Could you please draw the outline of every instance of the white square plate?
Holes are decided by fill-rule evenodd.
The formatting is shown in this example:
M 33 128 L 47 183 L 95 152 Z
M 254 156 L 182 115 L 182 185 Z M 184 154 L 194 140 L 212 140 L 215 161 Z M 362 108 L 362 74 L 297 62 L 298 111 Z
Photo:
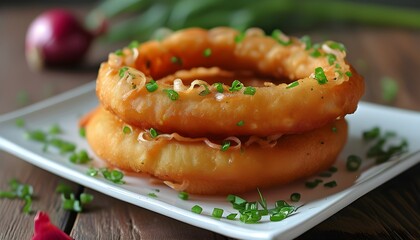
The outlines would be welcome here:
M 75 165 L 68 160 L 68 156 L 64 156 L 52 151 L 43 152 L 43 147 L 40 143 L 29 141 L 24 138 L 25 129 L 47 129 L 54 124 L 59 124 L 64 132 L 61 137 L 77 144 L 78 149 L 86 149 L 94 156 L 85 140 L 79 136 L 78 122 L 80 117 L 98 105 L 94 89 L 94 82 L 86 85 L 21 110 L 0 116 L 0 148 L 50 172 L 108 195 L 192 225 L 219 233 L 231 237 L 245 239 L 290 239 L 298 236 L 335 213 L 366 193 L 414 165 L 420 162 L 420 113 L 380 106 L 367 103 L 360 103 L 356 113 L 347 117 L 350 128 L 347 145 L 335 163 L 338 170 L 332 177 L 324 178 L 324 182 L 335 180 L 338 185 L 333 188 L 326 188 L 321 185 L 314 189 L 309 189 L 304 186 L 305 180 L 299 181 L 288 185 L 262 191 L 270 208 L 276 200 L 288 200 L 292 192 L 300 192 L 302 200 L 292 205 L 301 206 L 295 214 L 279 222 L 271 222 L 265 217 L 259 224 L 244 224 L 238 220 L 216 219 L 210 216 L 214 207 L 225 209 L 224 217 L 228 214 L 235 211 L 224 197 L 207 197 L 192 195 L 188 201 L 179 199 L 177 192 L 161 185 L 155 185 L 151 183 L 149 178 L 143 176 L 137 177 L 130 175 L 125 177 L 126 184 L 120 185 L 107 181 L 100 177 L 91 177 L 86 175 L 89 165 Z M 362 166 L 357 172 L 347 172 L 345 166 L 347 156 L 351 154 L 365 156 L 367 148 L 361 137 L 363 131 L 370 129 L 375 126 L 394 132 L 408 140 L 410 151 L 405 154 L 380 165 L 375 165 L 372 160 L 364 159 Z M 249 201 L 257 201 L 259 197 L 257 191 L 240 195 Z M 191 207 L 197 204 L 203 208 L 203 213 L 199 215 L 191 212 Z M 18 117 L 25 120 L 25 128 L 16 127 L 15 121 Z M 94 162 L 97 166 L 104 163 L 95 157 Z M 158 197 L 150 197 L 148 193 L 155 193 Z M 321 177 L 315 175 L 312 179 Z

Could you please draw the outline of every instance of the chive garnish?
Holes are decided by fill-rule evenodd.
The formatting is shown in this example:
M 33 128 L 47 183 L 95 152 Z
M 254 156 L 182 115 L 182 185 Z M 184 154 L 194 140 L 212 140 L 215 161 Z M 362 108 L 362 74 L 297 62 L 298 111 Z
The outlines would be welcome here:
M 219 208 L 214 208 L 212 214 L 213 217 L 217 218 L 221 218 L 223 214 L 224 210 Z
M 331 181 L 326 183 L 325 182 L 324 187 L 332 188 L 337 186 L 337 185 L 336 181 Z
M 296 202 L 300 201 L 301 195 L 300 193 L 292 193 L 290 197 L 290 199 L 292 202 Z
M 124 175 L 121 171 L 117 170 L 111 170 L 111 171 L 106 168 L 105 168 L 100 169 L 100 170 L 105 179 L 106 179 L 114 183 L 118 184 L 122 184 L 126 183 L 122 180 L 124 176 Z
M 18 127 L 23 128 L 25 125 L 25 120 L 21 118 L 19 118 L 15 120 L 15 125 Z
M 149 132 L 151 137 L 154 138 L 156 138 L 158 136 L 158 132 L 153 128 L 150 128 Z
M 317 58 L 323 55 L 321 53 L 318 49 L 315 49 L 310 53 L 310 57 L 311 56 L 315 58 Z
M 145 85 L 148 92 L 153 92 L 157 90 L 158 89 L 158 85 L 156 81 L 152 79 L 152 80 Z
M 86 136 L 86 129 L 84 127 L 80 127 L 79 130 L 79 136 L 83 138 L 87 137 Z
M 252 87 L 253 86 L 249 86 L 245 88 L 244 93 L 246 95 L 255 95 L 256 91 L 256 88 Z
M 223 93 L 224 91 L 223 84 L 221 83 L 214 83 L 215 88 L 216 86 L 216 91 L 220 93 Z
M 333 166 L 329 168 L 328 171 L 334 173 L 338 171 L 337 167 Z
M 338 131 L 337 126 L 336 128 L 335 126 L 331 128 L 331 131 L 335 133 Z
M 320 179 L 316 179 L 312 181 L 309 181 L 305 182 L 305 187 L 312 189 L 318 186 L 320 182 L 321 183 L 324 182 Z
M 378 138 L 380 136 L 381 132 L 379 127 L 375 127 L 367 131 L 364 131 L 362 135 L 364 140 L 372 140 Z
M 353 72 L 347 71 L 345 73 L 348 77 L 352 77 L 353 76 L 352 73 Z
M 124 134 L 130 134 L 132 131 L 131 127 L 127 126 L 124 126 L 122 131 L 123 131 Z
M 179 95 L 175 90 L 169 89 L 164 89 L 163 91 L 167 93 L 168 97 L 173 101 L 175 101 L 179 99 Z
M 326 44 L 332 49 L 335 49 L 340 51 L 342 52 L 346 51 L 346 49 L 344 45 L 344 44 L 332 41 L 330 41 Z
M 94 177 L 98 175 L 99 171 L 99 170 L 92 167 L 90 167 L 86 173 L 88 175 L 92 177 Z
M 139 42 L 135 40 L 133 40 L 133 41 L 129 43 L 128 48 L 132 48 L 130 49 L 134 48 L 137 48 L 139 46 Z
M 172 56 L 170 60 L 172 63 L 182 65 L 182 59 L 178 57 L 174 56 Z
M 157 195 L 156 194 L 152 192 L 153 193 L 148 193 L 149 198 L 150 197 L 157 198 Z
M 86 150 L 80 150 L 80 151 L 76 153 L 72 153 L 69 158 L 69 159 L 72 163 L 79 164 L 84 164 L 90 161 L 91 160 Z
M 183 200 L 188 200 L 189 198 L 189 194 L 186 192 L 182 191 L 178 193 L 178 197 Z
M 212 53 L 212 52 L 211 48 L 206 48 L 203 52 L 203 56 L 206 57 L 210 57 Z
M 295 81 L 290 83 L 286 86 L 286 90 L 287 89 L 293 88 L 299 85 L 299 82 L 297 81 Z
M 116 54 L 118 56 L 123 56 L 124 55 L 122 50 L 120 49 L 117 50 L 113 53 Z
M 395 99 L 397 96 L 399 86 L 396 80 L 390 77 L 383 77 L 381 80 L 381 88 L 382 98 L 386 103 L 390 103 L 395 100 Z
M 277 29 L 273 31 L 271 36 L 279 43 L 284 46 L 288 46 L 288 45 L 292 44 L 292 42 L 291 38 L 287 37 L 281 30 Z
M 231 144 L 230 141 L 226 140 L 222 142 L 221 151 L 227 151 L 229 148 Z
M 327 83 L 328 81 L 324 71 L 322 67 L 318 67 L 316 68 L 315 69 L 315 78 L 318 82 L 318 83 L 322 85 L 323 84 Z
M 241 120 L 235 124 L 238 126 L 243 126 L 245 124 L 244 120 Z
M 226 219 L 231 220 L 235 220 L 235 219 L 237 215 L 237 213 L 232 213 L 228 215 L 227 214 Z
M 336 60 L 336 56 L 334 54 L 328 53 L 327 55 L 326 53 L 327 59 L 327 60 L 330 66 L 333 65 Z
M 122 67 L 121 69 L 120 67 L 119 74 L 119 75 L 121 78 L 124 77 L 125 73 L 128 69 L 128 67 Z
M 243 88 L 243 84 L 238 80 L 234 80 L 232 83 L 231 88 L 230 86 L 229 91 L 231 91 L 232 92 L 241 90 Z
M 24 205 L 22 208 L 22 212 L 28 214 L 32 213 L 32 204 L 33 188 L 31 185 L 27 184 L 23 184 L 19 182 L 19 181 L 15 179 L 11 179 L 10 181 L 9 179 L 9 190 L 7 191 L 0 191 L 0 199 L 4 198 L 13 199 L 18 198 L 22 200 L 24 200 Z
M 360 167 L 361 166 L 362 160 L 359 156 L 355 155 L 349 155 L 347 159 L 346 166 L 347 170 L 351 172 L 357 171 Z
M 82 206 L 88 204 L 93 201 L 93 195 L 86 193 L 81 193 L 78 200 L 72 190 L 69 186 L 62 184 L 61 184 L 57 186 L 56 191 L 56 192 L 61 194 L 62 204 L 62 208 L 66 210 L 78 212 L 82 212 L 83 209 Z
M 245 33 L 242 32 L 240 33 L 234 37 L 234 42 L 237 43 L 241 43 L 245 38 Z
M 191 211 L 197 214 L 201 214 L 203 209 L 198 205 L 194 205 L 191 209 Z
M 46 133 L 41 130 L 33 130 L 31 131 L 27 131 L 26 133 L 26 137 L 29 141 L 30 140 L 41 142 L 45 142 L 47 141 L 47 137 Z

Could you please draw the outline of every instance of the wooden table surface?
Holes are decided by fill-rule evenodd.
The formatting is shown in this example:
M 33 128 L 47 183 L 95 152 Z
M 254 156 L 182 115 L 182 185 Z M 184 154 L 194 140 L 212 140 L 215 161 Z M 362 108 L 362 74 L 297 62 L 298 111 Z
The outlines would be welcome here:
M 64 179 L 31 165 L 20 159 L 0 150 L 0 189 L 6 189 L 11 178 L 16 178 L 23 182 L 33 185 L 36 197 L 33 203 L 33 209 L 46 211 L 50 215 L 52 222 L 76 239 L 226 239 L 226 237 L 209 231 L 200 229 L 141 208 L 112 198 Z M 348 49 L 349 59 L 365 77 L 367 89 L 363 100 L 416 111 L 420 111 L 420 31 L 406 29 L 359 26 L 349 26 L 338 28 L 317 29 L 307 32 L 315 39 L 332 39 L 345 43 Z M 105 60 L 108 52 L 120 47 L 97 43 L 93 47 L 85 64 L 80 69 L 50 70 L 42 72 L 31 72 L 24 59 L 24 39 L 26 30 L 32 19 L 47 7 L 30 7 L 1 7 L 0 12 L 0 115 L 95 80 L 99 62 Z M 370 192 L 302 235 L 297 239 L 420 239 L 420 164 L 415 166 Z M 26 215 L 21 212 L 22 202 L 18 200 L 0 199 L 0 239 L 28 239 L 32 236 L 34 214 Z M 93 194 L 95 199 L 88 212 L 78 214 L 61 209 L 61 199 L 54 191 L 58 183 L 66 183 L 79 191 Z M 391 103 L 383 101 L 381 89 L 381 79 L 387 75 L 397 81 L 399 89 L 396 99 Z M 87 8 L 76 8 L 77 12 L 83 13 Z M 302 35 L 297 32 L 290 34 Z

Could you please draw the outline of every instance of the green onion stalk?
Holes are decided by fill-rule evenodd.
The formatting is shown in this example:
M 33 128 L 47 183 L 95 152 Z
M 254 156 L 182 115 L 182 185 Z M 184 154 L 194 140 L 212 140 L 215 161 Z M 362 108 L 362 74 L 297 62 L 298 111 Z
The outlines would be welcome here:
M 87 25 L 94 29 L 105 20 L 110 23 L 107 33 L 103 36 L 104 40 L 111 42 L 137 39 L 143 41 L 151 38 L 157 29 L 164 28 L 175 30 L 187 27 L 198 27 L 209 28 L 219 26 L 229 26 L 241 30 L 251 27 L 260 27 L 268 32 L 279 28 L 288 31 L 295 29 L 307 29 L 324 23 L 352 23 L 370 25 L 400 27 L 420 29 L 420 10 L 396 6 L 340 0 L 320 0 L 316 1 L 310 0 L 261 0 L 257 1 L 251 0 L 234 0 L 230 1 L 220 0 L 181 0 L 177 1 L 167 0 L 103 0 L 87 16 Z

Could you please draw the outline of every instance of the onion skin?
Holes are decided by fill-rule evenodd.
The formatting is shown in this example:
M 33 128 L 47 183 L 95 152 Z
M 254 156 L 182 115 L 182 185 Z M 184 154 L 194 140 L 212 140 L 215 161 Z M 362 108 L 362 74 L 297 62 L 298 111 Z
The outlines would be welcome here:
M 89 31 L 87 31 L 71 12 L 63 9 L 52 9 L 41 14 L 32 22 L 28 29 L 26 37 L 26 56 L 29 66 L 33 69 L 40 69 L 46 66 L 59 66 L 63 67 L 80 63 L 84 57 L 94 37 Z

